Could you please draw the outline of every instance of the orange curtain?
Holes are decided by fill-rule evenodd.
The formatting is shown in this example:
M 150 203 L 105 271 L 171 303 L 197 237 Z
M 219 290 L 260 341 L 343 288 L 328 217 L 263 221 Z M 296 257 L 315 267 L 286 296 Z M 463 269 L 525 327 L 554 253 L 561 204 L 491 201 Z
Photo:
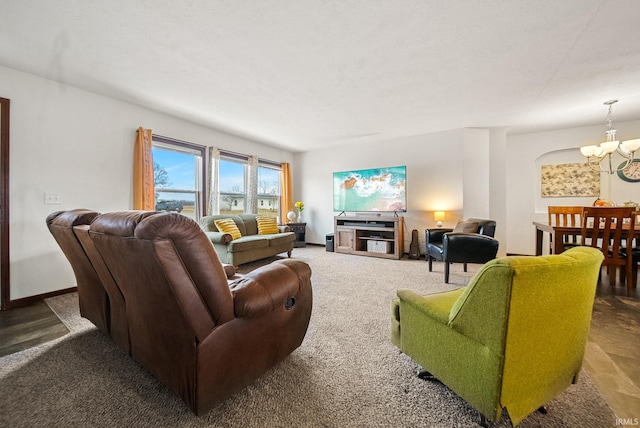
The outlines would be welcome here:
M 293 191 L 291 182 L 291 178 L 290 167 L 289 163 L 281 163 L 281 196 L 280 219 L 283 224 L 287 222 L 287 213 L 292 209 L 293 205 Z
M 134 170 L 133 209 L 138 210 L 155 210 L 155 201 L 154 176 L 152 150 L 152 131 L 139 127 L 134 150 Z

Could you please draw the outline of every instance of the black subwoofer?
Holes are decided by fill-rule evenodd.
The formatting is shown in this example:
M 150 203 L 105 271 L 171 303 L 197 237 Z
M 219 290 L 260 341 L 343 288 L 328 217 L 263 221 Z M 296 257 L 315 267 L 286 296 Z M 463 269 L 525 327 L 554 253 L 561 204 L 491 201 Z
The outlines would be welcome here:
M 334 252 L 334 234 L 332 233 L 326 235 L 326 251 L 329 252 Z

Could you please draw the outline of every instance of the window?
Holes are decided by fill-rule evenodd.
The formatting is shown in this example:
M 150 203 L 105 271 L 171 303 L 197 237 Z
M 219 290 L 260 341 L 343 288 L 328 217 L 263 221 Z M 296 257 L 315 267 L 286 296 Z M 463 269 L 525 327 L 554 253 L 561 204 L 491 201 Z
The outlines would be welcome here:
M 206 153 L 206 147 L 164 137 L 153 135 L 153 150 L 155 197 L 155 209 L 159 211 L 171 211 L 178 212 L 198 221 L 204 212 L 206 189 L 206 184 L 204 166 L 204 161 Z
M 245 213 L 246 188 L 247 162 L 241 158 L 221 156 L 218 176 L 220 193 L 219 198 L 219 206 L 220 214 L 228 214 L 233 215 Z
M 280 166 L 270 165 L 264 161 L 259 163 L 258 170 L 258 177 L 257 194 L 259 205 L 258 214 L 275 217 L 279 216 L 280 198 L 280 183 L 281 171 Z
M 254 213 L 275 217 L 279 217 L 280 197 L 281 165 L 277 163 L 231 152 L 214 150 L 211 155 L 211 163 L 206 163 L 208 151 L 207 147 L 165 137 L 153 135 L 154 180 L 155 188 L 156 210 L 178 212 L 198 221 L 203 215 L 216 214 L 216 210 L 221 214 L 235 215 L 245 213 Z M 212 197 L 212 207 L 207 207 L 207 173 L 206 169 L 208 165 L 217 165 L 217 168 L 211 166 L 213 190 Z
M 251 180 L 250 167 L 250 156 L 224 151 L 220 151 L 219 171 L 217 175 L 219 192 L 219 213 L 233 215 L 251 212 L 251 200 L 257 201 L 254 206 L 258 209 L 256 214 L 278 217 L 280 204 L 280 182 L 281 168 L 279 163 L 258 159 L 257 174 L 253 174 L 253 180 Z M 251 195 L 251 189 L 255 189 Z

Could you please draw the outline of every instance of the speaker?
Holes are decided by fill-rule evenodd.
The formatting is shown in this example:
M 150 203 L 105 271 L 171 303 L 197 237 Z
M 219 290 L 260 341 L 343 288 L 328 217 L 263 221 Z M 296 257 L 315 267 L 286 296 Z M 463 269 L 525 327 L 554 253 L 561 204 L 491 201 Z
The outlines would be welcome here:
M 326 237 L 326 251 L 329 252 L 334 252 L 334 235 L 333 233 L 331 234 L 327 234 Z

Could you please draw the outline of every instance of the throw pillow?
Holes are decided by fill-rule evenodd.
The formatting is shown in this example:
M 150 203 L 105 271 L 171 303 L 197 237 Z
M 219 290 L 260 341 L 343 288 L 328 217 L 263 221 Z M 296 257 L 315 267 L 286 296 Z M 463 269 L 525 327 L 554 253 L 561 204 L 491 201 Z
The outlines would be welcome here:
M 230 218 L 226 218 L 224 219 L 220 219 L 213 221 L 219 231 L 223 233 L 227 233 L 231 235 L 233 239 L 241 238 L 241 234 L 235 222 Z
M 453 231 L 455 233 L 477 233 L 478 228 L 480 223 L 476 222 L 461 221 L 459 222 L 458 222 Z
M 256 219 L 258 230 L 259 235 L 273 234 L 280 233 L 276 222 L 276 218 L 263 216 L 257 216 Z

